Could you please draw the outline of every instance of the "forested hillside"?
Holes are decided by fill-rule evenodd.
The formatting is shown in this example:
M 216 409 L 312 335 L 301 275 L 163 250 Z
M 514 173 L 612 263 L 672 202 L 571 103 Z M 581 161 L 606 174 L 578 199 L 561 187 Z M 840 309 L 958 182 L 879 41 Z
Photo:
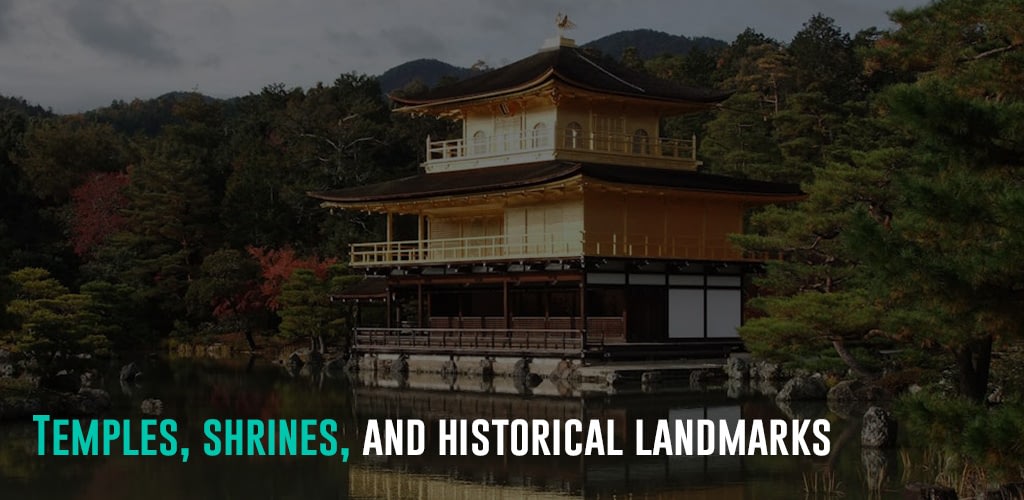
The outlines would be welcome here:
M 699 154 L 708 172 L 740 177 L 802 183 L 809 199 L 799 205 L 769 208 L 751 216 L 748 235 L 735 238 L 746 249 L 775 256 L 755 283 L 755 312 L 740 331 L 751 351 L 804 367 L 849 370 L 869 378 L 881 375 L 880 351 L 902 353 L 894 358 L 901 366 L 930 370 L 955 369 L 961 393 L 979 402 L 985 396 L 993 347 L 1020 338 L 1024 249 L 1023 122 L 1024 63 L 1019 30 L 1024 16 L 1012 0 L 944 0 L 919 10 L 894 12 L 895 30 L 847 32 L 825 15 L 813 16 L 792 39 L 779 42 L 748 28 L 723 48 L 696 40 L 690 50 L 653 56 L 640 46 L 615 55 L 625 64 L 677 82 L 736 91 L 718 111 L 667 120 L 663 135 L 699 138 Z M 271 85 L 259 93 L 222 101 L 195 94 L 173 94 L 149 101 L 120 102 L 85 114 L 59 116 L 14 98 L 0 101 L 0 205 L 0 342 L 49 357 L 87 349 L 150 347 L 169 336 L 238 331 L 257 345 L 262 334 L 298 337 L 311 324 L 344 339 L 343 317 L 322 301 L 344 281 L 347 243 L 377 239 L 381 221 L 350 212 L 331 215 L 305 194 L 310 191 L 358 185 L 410 174 L 423 157 L 423 138 L 453 136 L 455 124 L 392 114 L 376 78 L 345 74 L 332 83 L 307 89 Z

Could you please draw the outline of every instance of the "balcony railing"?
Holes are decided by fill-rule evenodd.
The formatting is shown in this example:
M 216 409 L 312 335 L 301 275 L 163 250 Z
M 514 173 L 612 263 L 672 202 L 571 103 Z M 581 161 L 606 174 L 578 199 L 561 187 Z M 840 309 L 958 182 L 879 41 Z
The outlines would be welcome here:
M 395 265 L 406 263 L 444 263 L 477 262 L 492 260 L 509 260 L 538 257 L 566 257 L 581 256 L 582 240 L 572 241 L 561 235 L 546 234 L 540 235 L 491 236 L 385 242 L 351 244 L 351 264 L 358 266 Z
M 681 161 L 691 163 L 696 161 L 696 139 L 651 138 L 645 135 L 590 132 L 586 133 L 574 130 L 567 130 L 557 134 L 551 130 L 535 130 L 527 132 L 511 133 L 485 137 L 432 141 L 429 136 L 426 141 L 426 163 L 466 159 L 476 159 L 513 154 L 555 150 L 607 153 Z
M 709 260 L 745 260 L 741 250 L 724 239 L 702 238 L 698 236 L 653 236 L 646 234 L 622 234 L 610 233 L 587 233 L 584 245 L 584 255 L 608 257 L 631 257 L 654 258 Z
M 355 348 L 360 351 L 401 352 L 436 352 L 485 354 L 518 353 L 579 354 L 586 345 L 584 331 L 577 329 L 446 329 L 420 328 L 358 328 L 354 340 Z
M 705 239 L 700 237 L 674 236 L 666 238 L 642 234 L 601 233 L 595 232 L 573 238 L 560 234 L 492 236 L 365 243 L 351 244 L 351 265 L 366 267 L 411 264 L 438 264 L 516 260 L 540 258 L 568 258 L 585 256 L 606 257 L 679 259 L 704 260 L 759 261 L 780 259 L 781 255 L 754 254 L 744 253 L 725 239 Z

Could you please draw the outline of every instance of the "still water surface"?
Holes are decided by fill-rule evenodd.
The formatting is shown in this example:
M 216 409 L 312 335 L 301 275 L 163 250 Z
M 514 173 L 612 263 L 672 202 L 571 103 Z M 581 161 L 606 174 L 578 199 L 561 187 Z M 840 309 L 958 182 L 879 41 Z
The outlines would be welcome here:
M 115 406 L 107 417 L 141 419 L 140 402 L 154 397 L 164 401 L 164 416 L 179 421 L 178 440 L 194 449 L 189 463 L 162 457 L 37 457 L 35 429 L 32 425 L 0 425 L 0 499 L 254 499 L 447 498 L 457 499 L 572 498 L 792 499 L 805 498 L 901 498 L 904 483 L 927 478 L 927 472 L 909 465 L 912 451 L 862 452 L 856 420 L 846 420 L 819 404 L 780 408 L 771 398 L 734 387 L 690 387 L 687 382 L 661 384 L 657 390 L 590 394 L 563 397 L 482 392 L 408 389 L 389 381 L 351 382 L 344 376 L 318 379 L 287 374 L 282 368 L 266 362 L 232 361 L 147 361 L 142 381 L 127 388 L 118 384 L 115 373 L 105 378 Z M 625 457 L 438 457 L 430 445 L 422 457 L 361 457 L 362 431 L 370 418 L 419 418 L 431 429 L 439 418 L 615 419 Z M 792 418 L 830 418 L 832 453 L 829 457 L 631 457 L 633 438 L 626 423 L 641 419 L 650 423 L 667 418 L 757 419 Z M 203 420 L 210 418 L 334 418 L 340 423 L 339 440 L 353 451 L 349 464 L 335 457 L 205 457 L 200 451 Z

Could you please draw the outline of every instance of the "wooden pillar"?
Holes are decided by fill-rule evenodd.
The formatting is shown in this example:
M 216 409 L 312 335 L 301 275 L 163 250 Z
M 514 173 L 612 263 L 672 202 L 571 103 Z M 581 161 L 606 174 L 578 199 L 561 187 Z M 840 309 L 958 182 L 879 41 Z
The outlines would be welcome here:
M 503 289 L 503 309 L 505 326 L 506 330 L 512 329 L 511 318 L 509 286 L 509 283 L 507 277 L 502 283 Z
M 550 325 L 550 293 L 549 286 L 545 286 L 541 292 L 543 297 L 542 301 L 544 305 L 544 328 L 548 329 Z
M 623 247 L 622 255 L 632 256 L 632 252 L 628 250 L 630 245 L 628 233 L 629 229 L 628 220 L 628 213 L 629 201 L 626 194 L 624 192 L 620 194 L 623 218 L 622 221 L 623 234 L 621 239 Z
M 463 293 L 462 289 L 460 289 L 454 293 L 457 302 L 458 316 L 458 328 L 463 328 L 464 324 L 463 319 L 464 315 L 463 304 Z
M 417 285 L 417 322 L 418 328 L 424 328 L 424 324 L 423 311 L 424 307 L 423 300 L 423 291 L 422 282 Z
M 702 211 L 701 209 L 702 216 L 701 235 L 699 244 L 698 255 L 701 258 L 705 258 L 708 256 L 707 249 L 707 232 L 708 214 L 709 210 L 707 201 L 703 200 L 701 203 Z
M 392 259 L 392 252 L 393 230 L 393 212 L 388 212 L 386 216 L 386 261 L 390 262 Z
M 579 310 L 579 314 L 581 322 L 582 342 L 584 349 L 586 348 L 588 333 L 587 317 L 586 310 L 586 273 L 584 272 L 581 277 L 580 287 Z
M 386 288 L 386 301 L 385 305 L 386 311 L 386 321 L 385 328 L 392 328 L 392 290 L 389 284 Z
M 424 251 L 425 227 L 425 217 L 421 212 L 418 216 L 418 234 L 417 238 L 418 242 L 418 257 L 421 261 L 425 258 Z

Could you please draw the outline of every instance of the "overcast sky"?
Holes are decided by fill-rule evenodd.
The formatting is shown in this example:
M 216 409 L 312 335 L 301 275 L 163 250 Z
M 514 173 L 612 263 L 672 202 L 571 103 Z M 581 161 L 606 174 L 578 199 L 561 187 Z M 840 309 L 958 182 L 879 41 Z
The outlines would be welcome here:
M 195 90 L 222 98 L 255 92 L 271 82 L 307 87 L 319 81 L 330 82 L 344 72 L 378 74 L 393 66 L 415 58 L 434 58 L 465 67 L 480 59 L 496 67 L 534 53 L 546 37 L 554 36 L 555 13 L 567 12 L 577 28 L 568 34 L 582 43 L 625 29 L 646 28 L 690 36 L 708 36 L 730 41 L 747 26 L 787 42 L 808 18 L 819 11 L 833 18 L 848 32 L 871 26 L 888 27 L 887 10 L 925 5 L 925 0 L 369 0 L 0 0 L 0 94 L 18 96 L 61 112 L 76 112 L 108 104 L 114 99 L 151 98 L 173 90 Z

